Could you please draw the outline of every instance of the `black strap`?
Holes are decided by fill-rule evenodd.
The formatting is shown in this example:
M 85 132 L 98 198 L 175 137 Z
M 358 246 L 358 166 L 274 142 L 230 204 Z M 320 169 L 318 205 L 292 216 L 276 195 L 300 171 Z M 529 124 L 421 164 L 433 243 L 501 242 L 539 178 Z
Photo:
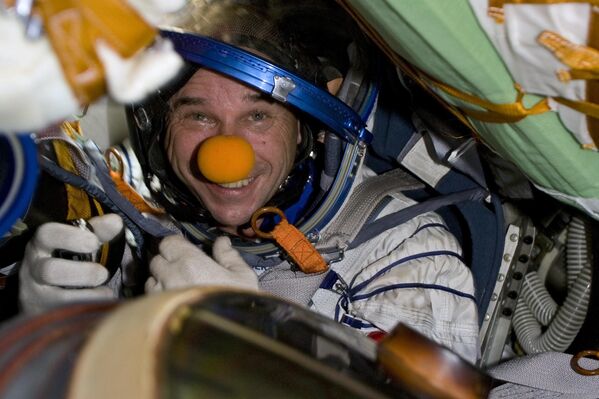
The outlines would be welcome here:
M 489 195 L 488 191 L 483 188 L 476 188 L 454 193 L 435 197 L 408 207 L 391 214 L 382 217 L 374 221 L 363 226 L 352 242 L 349 244 L 348 249 L 352 249 L 387 230 L 408 221 L 417 216 L 425 213 L 435 211 L 440 208 L 445 206 L 467 201 L 481 201 Z
M 132 233 L 140 249 L 143 245 L 143 231 L 155 237 L 163 237 L 174 233 L 154 220 L 144 217 L 130 202 L 120 195 L 115 187 L 111 187 L 114 192 L 109 196 L 99 188 L 90 183 L 86 179 L 65 170 L 52 161 L 44 157 L 40 157 L 40 166 L 50 175 L 55 178 L 68 184 L 72 185 L 85 191 L 96 199 L 113 212 L 118 214 L 122 217 L 124 222 Z M 97 174 L 102 176 L 102 173 Z

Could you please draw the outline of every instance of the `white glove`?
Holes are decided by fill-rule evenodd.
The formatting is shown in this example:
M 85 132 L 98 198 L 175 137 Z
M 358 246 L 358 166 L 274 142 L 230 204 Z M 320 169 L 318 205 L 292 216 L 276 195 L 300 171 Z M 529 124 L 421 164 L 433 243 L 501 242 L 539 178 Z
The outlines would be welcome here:
M 91 262 L 70 260 L 52 257 L 54 249 L 61 249 L 81 253 L 95 253 L 101 246 L 103 242 L 109 241 L 117 235 L 123 228 L 122 218 L 115 214 L 109 214 L 92 218 L 88 222 L 92 227 L 94 232 L 87 231 L 75 226 L 52 222 L 41 225 L 32 239 L 27 245 L 24 257 L 21 263 L 19 295 L 22 308 L 26 312 L 40 312 L 58 304 L 81 300 L 91 300 L 112 298 L 116 296 L 112 289 L 105 285 L 109 276 L 106 268 L 100 264 Z
M 232 247 L 230 239 L 224 236 L 217 238 L 213 246 L 213 259 L 182 236 L 175 235 L 164 238 L 159 245 L 159 253 L 150 261 L 150 271 L 152 275 L 146 282 L 145 286 L 146 292 L 153 292 L 202 285 L 217 285 L 258 290 L 258 281 L 257 276 L 251 267 L 245 262 L 237 251 Z

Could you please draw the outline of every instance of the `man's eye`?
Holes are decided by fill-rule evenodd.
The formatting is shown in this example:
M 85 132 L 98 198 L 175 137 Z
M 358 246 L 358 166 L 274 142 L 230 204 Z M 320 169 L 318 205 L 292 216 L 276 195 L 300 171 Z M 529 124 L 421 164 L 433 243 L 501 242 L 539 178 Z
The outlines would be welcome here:
M 189 116 L 194 120 L 202 122 L 206 122 L 208 121 L 208 117 L 204 114 L 200 113 L 193 113 Z
M 262 121 L 266 119 L 267 117 L 266 113 L 264 112 L 259 111 L 255 111 L 251 113 L 250 118 L 254 121 Z

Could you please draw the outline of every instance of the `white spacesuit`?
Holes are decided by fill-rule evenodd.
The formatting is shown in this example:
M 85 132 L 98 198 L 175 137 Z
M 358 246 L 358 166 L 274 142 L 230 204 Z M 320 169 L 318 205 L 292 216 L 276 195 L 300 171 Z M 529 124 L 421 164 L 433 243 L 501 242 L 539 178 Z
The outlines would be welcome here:
M 167 212 L 157 219 L 168 222 L 157 228 L 156 218 L 145 218 L 140 210 L 121 204 L 101 178 L 71 179 L 71 183 L 91 191 L 123 217 L 135 255 L 149 260 L 149 275 L 144 283 L 147 292 L 197 285 L 226 285 L 267 291 L 299 303 L 372 336 L 390 331 L 397 323 L 405 323 L 457 352 L 472 363 L 478 356 L 478 318 L 472 274 L 464 262 L 460 246 L 440 216 L 432 212 L 416 212 L 406 222 L 355 238 L 366 224 L 390 216 L 418 202 L 403 193 L 420 187 L 396 185 L 384 193 L 367 183 L 378 176 L 364 162 L 377 109 L 378 85 L 375 69 L 360 44 L 353 43 L 356 27 L 348 25 L 346 30 L 323 22 L 322 18 L 340 18 L 341 23 L 350 24 L 330 3 L 314 1 L 292 5 L 281 2 L 260 2 L 259 14 L 270 16 L 269 24 L 256 24 L 247 5 L 196 1 L 186 16 L 196 17 L 176 29 L 165 28 L 162 32 L 187 62 L 187 70 L 174 82 L 144 102 L 128 107 L 133 151 L 120 147 L 124 179 Z M 253 90 L 270 96 L 269 103 L 285 103 L 302 120 L 301 141 L 292 169 L 266 204 L 283 210 L 287 218 L 318 251 L 329 267 L 323 271 L 305 274 L 281 247 L 267 240 L 222 233 L 203 200 L 171 166 L 173 149 L 166 156 L 164 138 L 169 130 L 170 99 L 204 67 Z M 110 284 L 117 290 L 106 288 L 107 270 L 96 263 L 55 257 L 55 248 L 78 252 L 94 252 L 122 228 L 120 219 L 107 214 L 90 220 L 93 232 L 62 224 L 43 225 L 29 244 L 21 268 L 21 298 L 25 309 L 40 310 L 63 301 L 121 295 L 119 283 L 129 278 L 126 267 L 112 277 Z M 142 241 L 149 228 L 151 236 L 163 236 L 179 230 L 189 241 L 176 234 L 161 241 L 157 248 L 144 253 Z M 99 176 L 108 173 L 94 147 L 79 141 Z M 46 161 L 43 166 L 62 178 L 56 163 Z M 304 36 L 308 42 L 307 50 L 295 43 Z M 309 40 L 308 29 L 317 29 L 311 34 L 323 40 Z M 276 226 L 279 220 L 272 218 L 262 224 Z M 232 30 L 231 21 L 248 25 Z M 193 102 L 187 96 L 175 104 Z M 338 225 L 346 221 L 353 231 Z M 415 178 L 402 175 L 411 185 Z M 374 191 L 381 198 L 371 198 Z

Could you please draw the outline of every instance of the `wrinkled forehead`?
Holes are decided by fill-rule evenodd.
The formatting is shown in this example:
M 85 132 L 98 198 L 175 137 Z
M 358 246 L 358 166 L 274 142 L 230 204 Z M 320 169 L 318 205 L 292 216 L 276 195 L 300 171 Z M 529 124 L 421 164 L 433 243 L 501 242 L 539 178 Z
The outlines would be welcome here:
M 260 91 L 234 78 L 222 73 L 206 68 L 201 68 L 201 67 L 196 70 L 175 94 L 173 97 L 176 97 L 193 93 L 199 93 L 208 91 L 215 92 L 236 92 L 241 94 L 244 96 L 248 96 L 252 94 L 263 95 Z

